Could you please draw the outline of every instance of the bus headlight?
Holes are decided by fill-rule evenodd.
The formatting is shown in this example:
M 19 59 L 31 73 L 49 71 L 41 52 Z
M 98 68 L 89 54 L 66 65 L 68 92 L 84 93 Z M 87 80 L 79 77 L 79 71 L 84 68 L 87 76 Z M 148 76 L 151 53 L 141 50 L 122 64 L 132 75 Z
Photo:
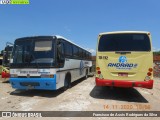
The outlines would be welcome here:
M 41 78 L 54 78 L 54 75 L 52 74 L 41 74 Z
M 50 75 L 48 74 L 41 74 L 41 78 L 50 78 Z
M 10 74 L 11 79 L 12 78 L 15 78 L 19 76 L 16 74 Z
M 52 74 L 50 74 L 50 78 L 54 78 L 54 75 Z

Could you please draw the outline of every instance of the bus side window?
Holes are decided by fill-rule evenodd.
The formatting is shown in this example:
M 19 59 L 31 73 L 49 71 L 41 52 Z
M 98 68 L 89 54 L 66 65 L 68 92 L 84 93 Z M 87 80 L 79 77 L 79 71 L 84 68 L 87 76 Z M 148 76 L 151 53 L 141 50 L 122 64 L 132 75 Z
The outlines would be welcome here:
M 65 56 L 67 58 L 72 58 L 73 57 L 73 53 L 72 44 L 68 42 L 64 42 Z
M 64 54 L 64 46 L 63 42 L 59 42 L 57 46 L 57 59 L 60 66 L 61 68 L 62 66 L 63 68 L 65 59 Z

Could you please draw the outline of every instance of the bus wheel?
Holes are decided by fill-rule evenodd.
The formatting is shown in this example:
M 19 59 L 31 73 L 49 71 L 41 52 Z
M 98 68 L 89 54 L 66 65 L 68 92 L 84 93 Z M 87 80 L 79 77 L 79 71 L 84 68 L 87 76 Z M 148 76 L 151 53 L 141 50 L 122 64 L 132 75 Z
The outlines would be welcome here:
M 71 78 L 70 74 L 67 74 L 65 78 L 64 85 L 63 89 L 66 90 L 71 87 Z

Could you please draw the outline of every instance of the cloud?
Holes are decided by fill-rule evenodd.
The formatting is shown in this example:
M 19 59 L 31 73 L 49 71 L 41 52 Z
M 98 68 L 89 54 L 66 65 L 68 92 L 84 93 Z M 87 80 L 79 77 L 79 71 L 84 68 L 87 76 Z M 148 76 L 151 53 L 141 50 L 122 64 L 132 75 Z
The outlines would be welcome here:
M 92 55 L 95 55 L 96 54 L 96 50 L 90 48 L 86 48 L 88 51 L 92 53 Z
M 153 47 L 153 51 L 156 52 L 156 51 L 160 51 L 160 48 Z

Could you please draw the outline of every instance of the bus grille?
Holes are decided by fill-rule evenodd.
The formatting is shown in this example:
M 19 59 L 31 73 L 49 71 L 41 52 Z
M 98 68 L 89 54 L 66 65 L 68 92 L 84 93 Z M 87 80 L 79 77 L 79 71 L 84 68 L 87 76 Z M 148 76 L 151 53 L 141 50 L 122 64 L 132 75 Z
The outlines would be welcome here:
M 20 85 L 23 86 L 39 86 L 41 85 L 37 82 L 20 82 Z

